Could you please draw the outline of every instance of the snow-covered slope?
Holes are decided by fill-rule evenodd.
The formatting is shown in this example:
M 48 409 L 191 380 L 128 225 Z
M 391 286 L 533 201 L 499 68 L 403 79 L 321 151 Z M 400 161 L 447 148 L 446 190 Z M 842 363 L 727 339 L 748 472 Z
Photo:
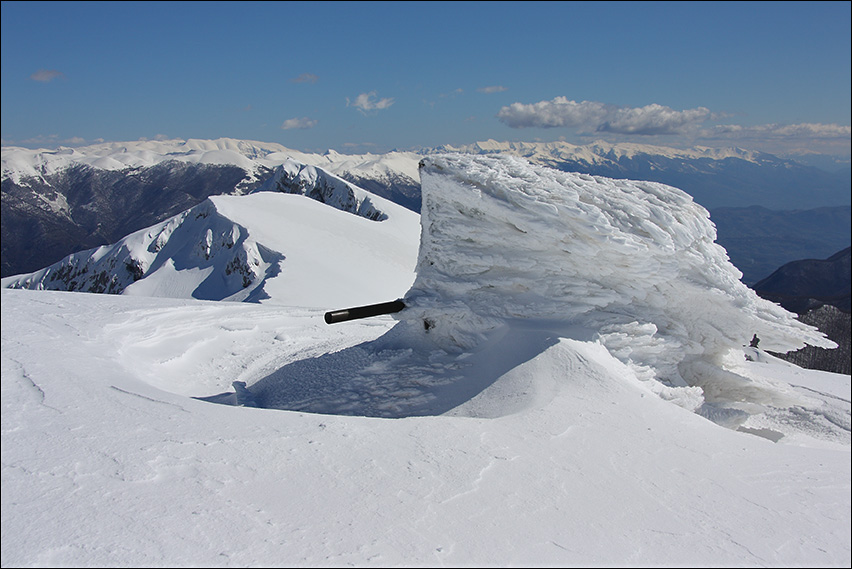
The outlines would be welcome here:
M 335 176 L 330 175 L 318 168 L 288 159 L 282 165 L 277 167 L 272 174 L 256 191 L 274 191 L 304 195 L 340 210 L 376 221 L 387 219 L 387 214 L 375 207 L 370 193 Z
M 359 267 L 358 250 L 386 251 L 389 223 L 410 224 L 390 211 L 386 221 L 372 221 L 299 196 L 269 192 L 210 200 L 225 227 L 284 255 L 279 276 L 264 280 L 269 301 L 252 303 L 2 289 L 2 566 L 621 566 L 850 566 L 850 377 L 802 370 L 742 344 L 757 330 L 768 345 L 821 340 L 818 334 L 741 290 L 701 208 L 673 187 L 548 172 L 516 158 L 451 155 L 426 158 L 422 174 L 426 198 L 416 280 L 409 266 Z M 299 308 L 278 279 L 308 275 L 315 299 L 328 283 L 314 271 L 330 247 L 344 247 L 337 276 L 351 290 L 401 274 L 409 307 L 396 315 L 325 326 L 321 309 Z M 717 414 L 690 411 L 701 398 L 716 404 Z M 303 237 L 312 226 L 312 238 L 289 250 L 291 236 Z M 280 218 L 296 204 L 297 217 Z
M 135 232 L 117 243 L 74 254 L 38 272 L 3 279 L 2 287 L 99 292 L 213 300 L 259 301 L 270 298 L 296 306 L 324 306 L 330 308 L 392 300 L 400 296 L 411 283 L 419 236 L 418 214 L 352 186 L 317 169 L 288 161 L 271 180 L 271 186 L 314 197 L 264 190 L 245 196 L 214 196 L 199 205 L 154 226 Z

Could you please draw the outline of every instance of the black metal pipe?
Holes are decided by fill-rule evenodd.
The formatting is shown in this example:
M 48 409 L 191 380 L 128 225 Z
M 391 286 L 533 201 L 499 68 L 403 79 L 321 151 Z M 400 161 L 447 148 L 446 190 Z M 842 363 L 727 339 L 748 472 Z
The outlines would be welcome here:
M 398 312 L 405 308 L 404 302 L 400 300 L 394 301 L 326 312 L 324 316 L 325 322 L 329 324 L 393 313 Z

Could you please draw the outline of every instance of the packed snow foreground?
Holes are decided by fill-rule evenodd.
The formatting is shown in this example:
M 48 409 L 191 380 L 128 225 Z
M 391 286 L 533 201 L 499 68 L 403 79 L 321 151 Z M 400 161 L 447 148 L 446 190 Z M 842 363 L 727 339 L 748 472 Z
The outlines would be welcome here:
M 736 372 L 755 334 L 762 348 L 785 353 L 808 344 L 834 348 L 833 343 L 780 307 L 762 299 L 740 282 L 740 274 L 715 240 L 715 230 L 706 211 L 681 190 L 656 183 L 606 179 L 537 167 L 515 157 L 449 154 L 424 159 L 420 166 L 423 194 L 420 248 L 415 282 L 403 299 L 407 307 L 396 315 L 399 324 L 378 340 L 316 358 L 295 362 L 249 386 L 240 399 L 262 407 L 327 413 L 391 417 L 442 414 L 497 417 L 535 404 L 549 387 L 517 381 L 511 370 L 558 343 L 569 341 L 596 344 L 610 365 L 621 365 L 620 374 L 638 380 L 659 396 L 730 428 L 785 429 L 785 409 L 820 408 L 823 401 L 809 399 L 773 382 L 744 377 Z M 848 425 L 830 415 L 814 429 L 848 440 Z
M 761 351 L 827 342 L 816 332 L 747 291 L 717 245 L 706 213 L 681 192 L 665 186 L 565 174 L 509 158 L 444 155 L 427 158 L 423 165 L 424 215 L 407 218 L 375 199 L 389 219 L 374 221 L 298 196 L 271 191 L 215 198 L 183 221 L 158 252 L 155 230 L 124 241 L 140 260 L 150 259 L 149 274 L 117 295 L 2 289 L 2 566 L 598 567 L 777 566 L 850 567 L 850 377 L 794 367 Z M 217 269 L 199 262 L 231 258 L 253 242 L 262 259 L 245 296 L 232 293 L 230 277 L 209 288 Z M 396 315 L 325 325 L 323 311 L 399 297 L 408 305 Z M 206 260 L 208 229 L 216 243 Z M 364 261 L 382 253 L 382 265 Z M 756 333 L 760 348 L 747 347 Z

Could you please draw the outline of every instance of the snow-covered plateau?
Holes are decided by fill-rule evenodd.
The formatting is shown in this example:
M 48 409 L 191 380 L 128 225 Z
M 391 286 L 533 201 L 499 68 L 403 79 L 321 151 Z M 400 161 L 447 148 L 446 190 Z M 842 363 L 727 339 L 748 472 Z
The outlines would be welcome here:
M 552 171 L 509 156 L 447 154 L 426 157 L 422 163 L 423 214 L 401 213 L 374 196 L 369 203 L 388 217 L 371 219 L 299 196 L 270 191 L 211 199 L 202 206 L 209 215 L 129 236 L 122 245 L 150 255 L 148 273 L 115 295 L 9 289 L 2 280 L 2 566 L 649 566 L 848 567 L 851 561 L 850 376 L 801 369 L 764 353 L 832 342 L 744 286 L 719 245 L 705 209 L 675 187 Z M 235 294 L 210 260 L 235 250 L 258 251 L 257 271 Z M 399 298 L 408 306 L 396 315 L 325 325 L 323 310 Z

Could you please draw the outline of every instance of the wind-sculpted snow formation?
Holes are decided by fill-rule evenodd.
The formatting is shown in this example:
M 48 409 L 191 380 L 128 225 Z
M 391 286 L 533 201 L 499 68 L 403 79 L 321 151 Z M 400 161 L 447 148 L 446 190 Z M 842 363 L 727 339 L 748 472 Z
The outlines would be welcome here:
M 761 347 L 782 353 L 808 344 L 833 348 L 833 343 L 777 305 L 765 301 L 740 282 L 741 274 L 729 261 L 723 248 L 715 243 L 715 230 L 706 211 L 684 192 L 659 183 L 616 180 L 541 168 L 510 156 L 478 157 L 448 155 L 424 159 L 420 172 L 423 186 L 422 233 L 416 280 L 406 299 L 409 307 L 400 317 L 409 328 L 421 330 L 443 349 L 468 350 L 489 334 L 511 319 L 554 321 L 590 329 L 606 349 L 652 385 L 659 394 L 692 408 L 713 413 L 712 403 L 742 397 L 763 389 L 725 370 L 725 361 L 757 335 Z
M 606 179 L 538 167 L 516 157 L 450 154 L 428 157 L 420 164 L 423 193 L 420 248 L 415 282 L 404 298 L 407 308 L 395 316 L 399 324 L 375 342 L 288 366 L 250 387 L 260 406 L 333 413 L 396 416 L 448 413 L 478 416 L 511 413 L 536 386 L 510 386 L 513 371 L 561 342 L 595 343 L 605 366 L 622 366 L 620 374 L 637 378 L 654 393 L 727 426 L 736 426 L 768 406 L 785 407 L 799 404 L 774 385 L 757 383 L 732 371 L 744 357 L 744 349 L 756 334 L 762 347 L 783 352 L 806 344 L 833 347 L 824 336 L 775 304 L 762 300 L 739 281 L 740 274 L 715 241 L 715 232 L 707 211 L 678 189 L 657 183 Z M 575 361 L 562 371 L 569 376 L 581 364 Z

